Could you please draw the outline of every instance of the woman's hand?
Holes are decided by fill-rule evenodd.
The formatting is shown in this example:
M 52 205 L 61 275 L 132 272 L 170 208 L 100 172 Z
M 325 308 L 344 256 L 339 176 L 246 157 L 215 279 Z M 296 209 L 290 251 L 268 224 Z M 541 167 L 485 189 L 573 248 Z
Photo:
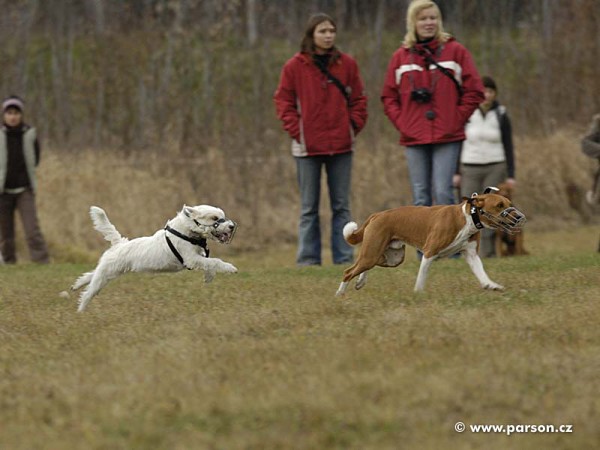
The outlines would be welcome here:
M 454 188 L 459 188 L 461 184 L 461 174 L 454 174 L 453 177 L 452 183 Z

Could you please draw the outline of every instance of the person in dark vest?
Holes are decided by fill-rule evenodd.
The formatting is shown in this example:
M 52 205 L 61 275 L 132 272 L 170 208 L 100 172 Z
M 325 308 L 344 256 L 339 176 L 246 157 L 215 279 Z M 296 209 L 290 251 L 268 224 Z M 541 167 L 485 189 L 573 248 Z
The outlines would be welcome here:
M 0 252 L 5 263 L 10 264 L 16 263 L 15 239 L 15 211 L 19 211 L 32 261 L 39 263 L 49 263 L 49 257 L 47 246 L 41 231 L 38 220 L 35 201 L 36 189 L 36 169 L 40 160 L 40 148 L 35 129 L 23 122 L 24 108 L 24 102 L 20 97 L 12 95 L 2 102 L 3 122 L 0 135 Z
M 600 114 L 595 114 L 592 119 L 591 125 L 588 131 L 581 141 L 581 149 L 585 155 L 598 161 L 591 189 L 586 192 L 585 198 L 588 204 L 596 211 L 600 211 Z M 599 240 L 598 251 L 600 254 L 600 242 Z
M 586 201 L 593 206 L 600 206 L 600 114 L 593 115 L 593 117 L 588 131 L 581 141 L 581 148 L 583 153 L 589 157 L 597 160 L 599 164 L 594 175 L 593 182 L 591 189 L 586 192 Z

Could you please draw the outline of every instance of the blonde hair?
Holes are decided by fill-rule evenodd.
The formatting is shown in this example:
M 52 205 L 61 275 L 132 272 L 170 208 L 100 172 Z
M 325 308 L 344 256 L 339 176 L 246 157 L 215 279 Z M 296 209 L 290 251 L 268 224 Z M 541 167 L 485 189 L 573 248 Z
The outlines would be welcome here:
M 433 8 L 438 13 L 438 27 L 435 39 L 442 43 L 446 42 L 450 39 L 451 35 L 445 32 L 443 26 L 442 14 L 438 6 L 434 1 L 428 0 L 413 0 L 408 7 L 406 20 L 407 26 L 407 31 L 402 44 L 407 48 L 412 48 L 417 43 L 418 39 L 416 32 L 416 23 L 418 14 L 425 9 Z

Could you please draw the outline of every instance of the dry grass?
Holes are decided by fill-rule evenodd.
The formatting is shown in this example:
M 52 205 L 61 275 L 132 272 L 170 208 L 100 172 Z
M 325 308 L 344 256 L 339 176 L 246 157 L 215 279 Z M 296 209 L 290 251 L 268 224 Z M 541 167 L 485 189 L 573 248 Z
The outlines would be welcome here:
M 49 150 L 44 156 L 40 170 L 39 211 L 43 230 L 50 244 L 54 260 L 58 262 L 92 261 L 105 243 L 92 228 L 88 215 L 89 205 L 98 205 L 105 208 L 112 221 L 124 235 L 133 237 L 153 233 L 180 209 L 183 203 L 191 204 L 208 203 L 220 206 L 240 223 L 240 238 L 236 244 L 237 249 L 259 249 L 268 244 L 294 243 L 296 236 L 297 218 L 299 210 L 294 161 L 288 153 L 288 142 L 278 142 L 271 136 L 270 147 L 280 145 L 280 154 L 267 153 L 261 157 L 251 154 L 241 159 L 227 159 L 224 153 L 214 148 L 193 159 L 183 158 L 176 153 L 161 156 L 152 151 L 126 158 L 111 151 L 82 151 L 75 155 L 67 155 Z M 590 187 L 594 162 L 579 152 L 578 132 L 572 130 L 558 132 L 545 139 L 517 139 L 519 189 L 515 201 L 529 218 L 528 230 L 547 230 L 564 228 L 599 219 L 581 215 L 570 207 L 566 191 L 567 184 L 574 183 L 583 190 Z M 403 150 L 395 143 L 396 136 L 391 133 L 372 147 L 361 140 L 354 165 L 352 200 L 354 216 L 359 222 L 375 211 L 412 203 Z M 329 204 L 325 185 L 322 194 L 323 235 L 329 235 Z M 19 247 L 22 257 L 26 259 L 25 249 L 21 238 Z
M 569 207 L 564 187 L 571 181 L 587 188 L 592 167 L 578 150 L 577 132 L 560 132 L 544 140 L 518 139 L 520 192 L 516 201 L 530 218 L 525 242 L 531 257 L 495 260 L 485 263 L 491 278 L 511 288 L 504 294 L 481 292 L 462 261 L 443 261 L 434 265 L 425 295 L 411 294 L 418 266 L 412 251 L 403 269 L 373 271 L 368 287 L 343 301 L 333 299 L 343 268 L 332 266 L 299 270 L 293 267 L 297 208 L 294 161 L 287 155 L 229 160 L 214 148 L 195 160 L 159 157 L 154 153 L 124 159 L 112 153 L 85 151 L 76 156 L 46 151 L 41 168 L 39 207 L 42 226 L 57 264 L 41 267 L 25 264 L 0 269 L 0 448 L 20 449 L 279 448 L 592 448 L 598 441 L 598 400 L 599 284 L 596 227 L 576 228 L 583 217 Z M 75 299 L 65 300 L 56 296 L 95 261 L 106 244 L 91 226 L 87 213 L 91 204 L 101 205 L 124 236 L 150 235 L 185 204 L 209 203 L 221 206 L 241 224 L 234 244 L 212 250 L 236 264 L 242 271 L 234 277 L 220 277 L 205 287 L 197 273 L 127 275 L 110 284 L 81 316 L 75 313 Z M 411 203 L 402 149 L 384 137 L 373 149 L 364 143 L 355 157 L 353 211 L 359 221 L 375 210 Z M 453 426 L 458 419 L 468 423 L 574 424 L 574 434 L 484 435 L 454 433 Z M 19 241 L 20 260 L 26 260 L 23 242 Z M 324 192 L 323 215 L 329 217 Z
M 219 278 L 204 287 L 199 274 L 187 272 L 161 275 L 131 274 L 114 281 L 90 305 L 86 313 L 77 315 L 75 301 L 56 297 L 82 271 L 90 268 L 87 264 L 20 265 L 0 268 L 0 448 L 21 449 L 193 449 L 300 449 L 485 448 L 490 449 L 593 448 L 600 438 L 599 361 L 600 326 L 598 255 L 589 250 L 597 243 L 598 228 L 588 227 L 571 232 L 529 233 L 527 243 L 534 256 L 486 261 L 489 276 L 510 288 L 504 294 L 479 291 L 463 260 L 447 260 L 434 264 L 425 295 L 411 294 L 417 270 L 414 254 L 403 268 L 374 270 L 367 286 L 342 301 L 333 297 L 343 268 L 329 265 L 319 268 L 295 269 L 292 245 L 228 255 L 240 269 L 239 275 Z M 469 424 L 573 424 L 573 434 L 457 434 L 452 427 L 459 420 Z

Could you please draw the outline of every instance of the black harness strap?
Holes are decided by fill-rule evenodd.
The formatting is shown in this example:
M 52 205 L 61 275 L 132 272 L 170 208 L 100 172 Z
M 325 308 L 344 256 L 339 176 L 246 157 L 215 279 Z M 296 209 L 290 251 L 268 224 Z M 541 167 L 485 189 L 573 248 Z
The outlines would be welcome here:
M 331 55 L 322 55 L 325 56 L 329 56 L 325 59 L 318 58 L 313 55 L 313 62 L 317 67 L 340 91 L 344 97 L 348 105 L 350 104 L 350 94 L 351 90 L 350 86 L 346 86 L 337 78 L 330 73 L 327 67 L 330 61 L 330 56 Z
M 413 49 L 422 56 L 427 64 L 434 65 L 439 69 L 441 73 L 449 78 L 454 84 L 457 90 L 458 95 L 458 99 L 457 103 L 460 104 L 464 92 L 463 88 L 456 78 L 455 78 L 450 70 L 442 66 L 433 58 L 433 54 L 431 50 L 427 47 L 424 48 L 427 50 L 419 50 Z M 440 47 L 438 53 L 439 55 L 444 47 Z
M 351 92 L 352 90 L 350 86 L 346 86 L 337 78 L 331 74 L 325 65 L 321 64 L 317 61 L 315 61 L 315 64 L 318 68 L 328 79 L 330 81 L 337 87 L 342 94 L 346 101 L 348 107 L 350 107 L 351 99 Z M 350 119 L 353 129 L 356 130 L 356 125 L 352 119 Z
M 208 254 L 207 242 L 205 238 L 195 238 L 187 236 L 177 231 L 166 225 L 165 230 L 182 239 L 190 243 L 202 247 Z
M 191 270 L 184 263 L 183 257 L 181 255 L 177 250 L 171 241 L 168 237 L 166 233 L 165 234 L 166 241 L 170 249 L 174 255 L 178 260 L 186 269 Z
M 209 257 L 210 252 L 207 246 L 207 242 L 205 238 L 195 238 L 184 235 L 176 230 L 173 229 L 167 225 L 166 225 L 164 229 L 177 237 L 186 241 L 194 245 L 199 246 L 203 249 L 205 253 L 205 257 Z M 182 256 L 177 250 L 165 232 L 165 238 L 168 245 L 170 249 L 174 255 L 183 266 L 190 270 L 185 264 Z
M 318 65 L 318 67 L 321 71 L 340 91 L 344 97 L 348 105 L 350 104 L 350 91 L 349 93 L 350 87 L 348 86 L 344 86 L 340 80 L 334 76 L 328 71 L 326 67 L 323 67 Z

